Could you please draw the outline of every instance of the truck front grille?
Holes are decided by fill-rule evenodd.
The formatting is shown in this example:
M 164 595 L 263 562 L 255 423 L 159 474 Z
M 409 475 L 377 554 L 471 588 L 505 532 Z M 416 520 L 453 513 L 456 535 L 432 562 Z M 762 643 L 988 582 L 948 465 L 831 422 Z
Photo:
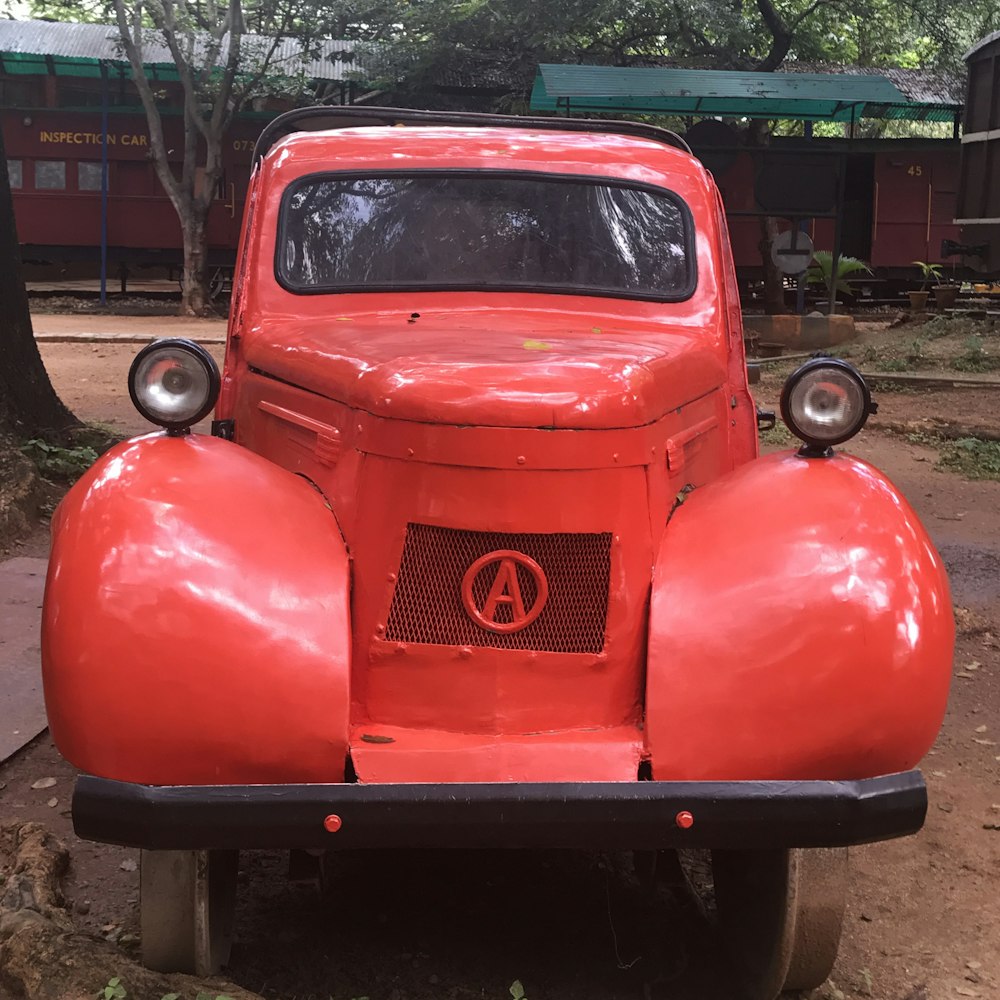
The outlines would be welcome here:
M 459 530 L 410 522 L 407 527 L 405 542 L 385 633 L 387 641 L 575 653 L 599 653 L 604 647 L 609 590 L 611 533 L 503 533 Z M 463 603 L 462 590 L 463 578 L 477 559 L 495 553 L 509 552 L 526 556 L 538 564 L 547 579 L 548 597 L 538 617 L 517 631 L 496 632 L 476 622 Z M 538 587 L 531 571 L 515 561 L 517 582 L 524 608 L 530 612 L 538 598 Z M 472 602 L 482 610 L 497 574 L 490 562 L 473 578 Z M 511 603 L 500 602 L 492 620 L 498 624 L 510 623 L 514 615 Z

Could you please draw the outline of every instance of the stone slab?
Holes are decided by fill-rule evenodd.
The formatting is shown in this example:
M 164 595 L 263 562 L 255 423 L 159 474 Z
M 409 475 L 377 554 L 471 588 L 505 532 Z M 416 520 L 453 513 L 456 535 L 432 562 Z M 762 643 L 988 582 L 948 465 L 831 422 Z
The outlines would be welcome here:
M 847 342 L 855 338 L 856 330 L 853 317 L 846 315 L 825 316 L 821 315 L 776 315 L 772 316 L 745 316 L 743 320 L 745 332 L 752 334 L 758 341 L 782 344 L 791 349 L 816 350 Z
M 42 689 L 40 655 L 40 631 L 41 609 L 46 569 L 46 559 L 19 557 L 0 563 L 0 762 L 9 758 L 47 727 Z

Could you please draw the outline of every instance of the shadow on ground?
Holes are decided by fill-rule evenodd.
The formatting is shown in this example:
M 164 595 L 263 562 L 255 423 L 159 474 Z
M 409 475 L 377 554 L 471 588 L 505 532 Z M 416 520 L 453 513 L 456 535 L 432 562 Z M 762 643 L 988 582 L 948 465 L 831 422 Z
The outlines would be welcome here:
M 245 987 L 284 1000 L 369 997 L 373 1000 L 434 1000 L 469 997 L 510 1000 L 509 986 L 520 980 L 529 1000 L 641 998 L 651 1000 L 737 1000 L 738 996 L 709 925 L 691 898 L 670 887 L 644 888 L 632 873 L 631 856 L 548 851 L 400 851 L 336 854 L 324 895 L 313 886 L 289 883 L 280 877 L 281 856 L 250 852 L 242 860 L 238 938 L 228 976 Z

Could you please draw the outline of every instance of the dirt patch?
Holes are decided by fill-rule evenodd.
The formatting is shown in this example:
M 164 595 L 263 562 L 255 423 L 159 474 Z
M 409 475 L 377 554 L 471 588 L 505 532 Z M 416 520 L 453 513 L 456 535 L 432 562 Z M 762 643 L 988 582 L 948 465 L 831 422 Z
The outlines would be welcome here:
M 132 344 L 70 342 L 66 343 L 39 343 L 39 350 L 54 387 L 61 398 L 80 419 L 88 423 L 101 425 L 120 436 L 131 436 L 158 430 L 139 415 L 129 397 L 127 382 L 129 367 L 142 345 Z M 206 347 L 221 366 L 224 348 L 218 345 Z M 196 426 L 200 430 L 207 430 L 211 424 L 209 419 Z M 137 329 L 145 329 L 146 325 L 136 320 Z
M 0 986 L 33 1000 L 92 1000 L 108 982 L 120 988 L 120 997 L 159 999 L 169 994 L 192 998 L 210 990 L 213 997 L 223 993 L 233 1000 L 260 1000 L 256 996 L 224 980 L 201 981 L 193 977 L 158 974 L 145 969 L 112 942 L 77 931 L 66 904 L 61 883 L 71 861 L 65 845 L 38 822 L 0 826 L 0 877 L 5 878 L 0 903 Z

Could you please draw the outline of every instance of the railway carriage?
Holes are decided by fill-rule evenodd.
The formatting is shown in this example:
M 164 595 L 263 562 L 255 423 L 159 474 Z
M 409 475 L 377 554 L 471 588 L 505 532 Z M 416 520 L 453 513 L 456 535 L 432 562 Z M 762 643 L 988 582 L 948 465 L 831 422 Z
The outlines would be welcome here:
M 1000 97 L 1000 32 L 994 32 L 973 46 L 965 55 L 969 70 L 967 101 L 966 127 L 962 142 L 962 153 L 957 215 L 962 229 L 962 240 L 970 252 L 970 261 L 977 270 L 991 276 L 1000 275 Z
M 91 275 L 98 260 L 105 217 L 109 275 L 120 275 L 158 267 L 157 275 L 171 273 L 182 266 L 182 243 L 179 219 L 155 172 L 150 156 L 147 120 L 141 113 L 115 113 L 109 117 L 107 202 L 106 213 L 102 203 L 103 164 L 102 119 L 100 111 L 24 110 L 7 109 L 0 111 L 23 259 L 27 265 L 54 265 L 62 272 Z M 253 145 L 268 117 L 240 119 L 228 133 L 223 146 L 224 171 L 208 219 L 208 259 L 210 266 L 232 268 L 246 196 Z M 168 150 L 180 152 L 183 147 L 181 118 L 164 115 L 164 128 Z M 34 267 L 31 273 L 37 277 L 47 272 Z

